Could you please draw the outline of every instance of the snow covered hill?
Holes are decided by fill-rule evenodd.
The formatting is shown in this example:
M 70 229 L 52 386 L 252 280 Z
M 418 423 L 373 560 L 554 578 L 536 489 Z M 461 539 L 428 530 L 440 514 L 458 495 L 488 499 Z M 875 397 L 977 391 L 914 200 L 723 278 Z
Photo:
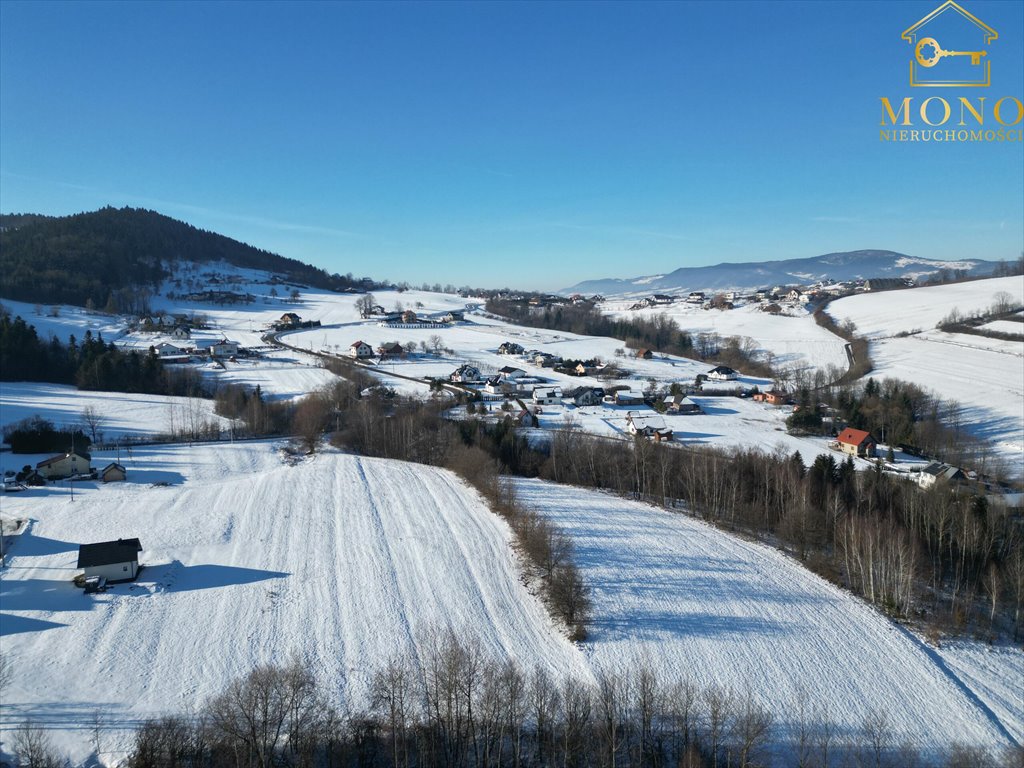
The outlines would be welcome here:
M 828 278 L 839 282 L 847 280 L 892 277 L 919 277 L 934 274 L 944 269 L 965 271 L 975 275 L 991 274 L 997 263 L 978 259 L 963 260 L 954 262 L 924 259 L 884 250 L 860 250 L 849 252 L 832 253 L 814 257 L 760 262 L 728 263 L 699 267 L 684 267 L 665 274 L 633 278 L 588 280 L 565 289 L 561 293 L 601 294 L 606 296 L 656 292 L 675 293 L 686 291 L 751 290 L 778 285 L 806 284 Z
M 1024 276 L 1014 276 L 898 291 L 865 294 L 843 298 L 830 304 L 827 311 L 839 322 L 853 321 L 859 332 L 870 339 L 874 370 L 871 375 L 877 378 L 892 377 L 914 382 L 963 405 L 960 416 L 965 429 L 994 441 L 999 456 L 1006 460 L 1017 477 L 1024 476 L 1024 343 L 939 331 L 934 327 L 955 308 L 964 316 L 990 308 L 998 294 L 1009 294 L 1011 303 L 1024 306 Z
M 123 755 L 129 741 L 128 729 L 143 716 L 192 708 L 258 663 L 287 661 L 294 653 L 311 666 L 339 700 L 365 706 L 370 673 L 396 654 L 414 660 L 433 630 L 450 628 L 463 637 L 478 637 L 488 658 L 514 658 L 552 670 L 587 674 L 582 655 L 552 627 L 543 606 L 522 585 L 507 526 L 486 508 L 476 493 L 448 472 L 415 465 L 326 453 L 292 467 L 282 462 L 271 442 L 194 447 L 135 448 L 128 467 L 129 482 L 113 485 L 78 484 L 73 503 L 63 488 L 34 489 L 4 499 L 4 517 L 29 517 L 32 522 L 11 549 L 0 587 L 0 632 L 4 654 L 13 661 L 14 675 L 0 708 L 4 740 L 27 717 L 48 729 L 77 759 L 87 755 L 86 724 L 94 708 L 101 705 L 112 732 L 105 737 L 113 754 Z M 78 543 L 139 536 L 145 568 L 137 581 L 91 597 L 73 586 Z M 171 487 L 150 487 L 158 479 Z
M 1022 668 L 1019 651 L 983 653 L 969 643 L 947 661 L 872 610 L 770 548 L 746 542 L 686 517 L 604 494 L 532 481 L 516 481 L 522 500 L 562 526 L 575 541 L 578 562 L 594 591 L 595 617 L 588 642 L 575 647 L 554 628 L 541 603 L 524 588 L 507 526 L 451 473 L 423 466 L 326 452 L 291 466 L 270 441 L 241 444 L 136 448 L 128 461 L 129 481 L 114 485 L 78 484 L 73 502 L 64 487 L 34 489 L 4 499 L 4 516 L 31 520 L 12 546 L 0 582 L 0 641 L 15 670 L 0 707 L 4 741 L 23 719 L 32 718 L 77 760 L 88 755 L 89 722 L 97 706 L 105 713 L 104 760 L 123 758 L 132 726 L 145 716 L 194 708 L 257 663 L 302 658 L 341 703 L 366 705 L 370 672 L 396 654 L 415 662 L 439 628 L 479 640 L 485 656 L 593 681 L 595 673 L 651 665 L 667 683 L 684 679 L 750 692 L 775 714 L 778 738 L 792 734 L 800 690 L 835 722 L 837 738 L 857 737 L 869 713 L 883 713 L 894 738 L 938 755 L 951 740 L 998 747 L 1024 735 L 1012 688 Z M 78 544 L 135 535 L 142 539 L 144 568 L 138 580 L 90 597 L 71 585 Z
M 584 650 L 594 670 L 615 670 L 634 661 L 649 665 L 664 680 L 690 679 L 700 685 L 713 684 L 752 694 L 774 714 L 783 739 L 797 735 L 799 699 L 822 710 L 844 737 L 864 733 L 865 721 L 880 714 L 887 724 L 893 744 L 910 743 L 939 758 L 952 741 L 993 746 L 1024 740 L 1024 709 L 1015 706 L 1024 674 L 1024 654 L 1013 648 L 972 655 L 966 648 L 957 648 L 950 664 L 914 635 L 898 627 L 849 594 L 824 581 L 774 549 L 734 537 L 690 517 L 602 493 L 531 480 L 516 481 L 520 498 L 573 537 L 578 563 L 593 592 L 595 618 Z
M 816 324 L 812 314 L 803 306 L 787 308 L 787 313 L 774 315 L 761 310 L 764 305 L 756 303 L 742 305 L 731 311 L 704 310 L 701 305 L 679 302 L 670 305 L 631 310 L 632 301 L 619 301 L 609 300 L 598 305 L 603 313 L 628 319 L 649 318 L 658 315 L 665 315 L 675 320 L 681 328 L 693 335 L 704 332 L 717 334 L 724 339 L 734 336 L 751 339 L 756 354 L 765 359 L 771 358 L 772 365 L 776 370 L 813 367 L 823 369 L 834 366 L 845 370 L 848 361 L 842 339 Z

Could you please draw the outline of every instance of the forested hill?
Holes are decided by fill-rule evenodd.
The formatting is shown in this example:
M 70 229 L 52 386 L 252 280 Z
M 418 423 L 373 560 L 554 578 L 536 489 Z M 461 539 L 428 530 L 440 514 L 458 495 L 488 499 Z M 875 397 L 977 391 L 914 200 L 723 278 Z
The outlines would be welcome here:
M 166 267 L 182 261 L 207 262 L 223 261 L 238 267 L 271 271 L 288 280 L 326 289 L 341 290 L 354 286 L 352 276 L 330 275 L 326 271 L 187 224 L 151 210 L 107 207 L 97 211 L 62 217 L 49 217 L 21 214 L 0 216 L 0 295 L 8 299 L 40 303 L 106 306 L 114 294 L 123 289 L 144 286 L 155 288 L 168 274 Z

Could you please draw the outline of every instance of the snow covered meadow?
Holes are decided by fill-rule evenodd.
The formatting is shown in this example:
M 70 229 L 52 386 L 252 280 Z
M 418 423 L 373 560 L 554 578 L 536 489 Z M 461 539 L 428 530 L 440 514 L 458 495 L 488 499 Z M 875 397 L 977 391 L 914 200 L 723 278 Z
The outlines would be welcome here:
M 837 727 L 837 739 L 858 738 L 868 714 L 883 712 L 894 743 L 907 742 L 938 756 L 951 740 L 997 747 L 1024 738 L 1024 725 L 1012 691 L 1022 669 L 1019 651 L 985 651 L 969 643 L 945 656 L 771 548 L 747 542 L 681 515 L 604 494 L 535 481 L 515 481 L 520 498 L 569 533 L 595 602 L 594 619 L 587 642 L 575 646 L 553 625 L 543 605 L 525 587 L 509 529 L 469 487 L 448 472 L 424 466 L 327 452 L 294 463 L 270 440 L 231 444 L 136 448 L 128 461 L 128 482 L 110 485 L 78 483 L 73 501 L 65 487 L 35 488 L 4 500 L 4 515 L 29 521 L 13 540 L 0 590 L 0 638 L 14 672 L 0 708 L 4 741 L 17 724 L 30 717 L 76 760 L 88 757 L 90 720 L 100 706 L 104 713 L 103 762 L 111 764 L 126 756 L 132 727 L 147 716 L 193 709 L 255 664 L 300 658 L 339 702 L 366 705 L 370 671 L 397 655 L 417 664 L 433 633 L 446 629 L 479 641 L 485 659 L 509 659 L 591 683 L 597 674 L 648 666 L 668 681 L 685 679 L 748 693 L 775 715 L 777 743 L 792 737 L 799 697 L 820 705 Z M 137 581 L 91 597 L 71 585 L 78 543 L 132 536 L 141 538 L 143 570 Z
M 126 462 L 129 482 L 118 484 L 77 483 L 73 502 L 65 488 L 32 489 L 4 500 L 4 516 L 29 519 L 28 528 L 13 540 L 0 590 L 0 638 L 15 671 L 0 710 L 5 735 L 27 717 L 44 726 L 76 760 L 87 756 L 86 724 L 94 709 L 102 706 L 109 727 L 106 760 L 123 759 L 131 737 L 128 730 L 146 716 L 192 709 L 256 664 L 300 657 L 339 700 L 365 706 L 369 673 L 397 654 L 415 660 L 433 631 L 450 628 L 462 636 L 479 638 L 488 658 L 517 658 L 555 670 L 585 673 L 584 657 L 553 628 L 542 605 L 522 585 L 507 526 L 489 512 L 475 492 L 447 472 L 410 464 L 324 453 L 294 466 L 283 462 L 272 442 L 137 448 Z M 117 585 L 103 595 L 88 596 L 71 584 L 79 543 L 139 536 L 144 568 L 136 583 Z
M 1013 276 L 891 292 L 871 293 L 844 298 L 831 303 L 827 310 L 839 322 L 854 321 L 858 333 L 870 339 L 875 379 L 893 377 L 913 382 L 961 405 L 960 415 L 965 429 L 993 442 L 999 455 L 1016 469 L 1016 476 L 1024 476 L 1024 343 L 939 331 L 934 327 L 956 308 L 962 316 L 987 310 L 1001 293 L 1008 294 L 1012 303 L 1024 306 L 1024 276 Z
M 803 307 L 789 308 L 786 313 L 775 315 L 762 311 L 760 303 L 742 305 L 732 310 L 703 309 L 700 305 L 679 302 L 666 306 L 629 310 L 632 301 L 610 300 L 600 304 L 601 311 L 612 316 L 627 318 L 649 318 L 658 314 L 673 318 L 682 329 L 694 335 L 704 332 L 718 334 L 722 339 L 735 336 L 751 339 L 761 357 L 771 359 L 772 366 L 781 369 L 827 368 L 832 365 L 845 370 L 847 361 L 843 340 L 816 324 L 812 315 Z

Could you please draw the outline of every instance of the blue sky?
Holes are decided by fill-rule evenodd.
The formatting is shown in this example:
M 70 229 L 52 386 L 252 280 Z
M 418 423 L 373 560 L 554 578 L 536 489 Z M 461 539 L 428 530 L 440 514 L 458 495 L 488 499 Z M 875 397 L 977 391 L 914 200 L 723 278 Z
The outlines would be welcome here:
M 896 2 L 548 3 L 23 3 L 6 0 L 0 4 L 0 208 L 5 212 L 75 213 L 109 204 L 147 207 L 332 271 L 407 281 L 555 289 L 592 277 L 627 277 L 725 261 L 756 261 L 880 247 L 929 258 L 1017 259 L 1024 248 L 1024 150 L 1021 143 L 887 144 L 879 141 L 880 97 L 985 96 L 1024 96 L 1024 2 L 962 2 L 1000 34 L 989 48 L 994 83 L 987 89 L 911 89 L 907 81 L 911 47 L 899 34 L 938 5 L 937 0 Z

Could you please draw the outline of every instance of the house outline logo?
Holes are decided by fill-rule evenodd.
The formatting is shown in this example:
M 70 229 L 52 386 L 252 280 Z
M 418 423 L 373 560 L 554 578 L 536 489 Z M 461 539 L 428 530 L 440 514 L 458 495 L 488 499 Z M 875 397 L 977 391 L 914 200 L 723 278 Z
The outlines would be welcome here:
M 986 24 L 952 0 L 947 1 L 903 32 L 901 38 L 914 46 L 910 64 L 910 85 L 914 87 L 988 87 L 991 82 L 991 63 L 987 58 L 987 50 L 949 51 L 943 49 L 937 36 L 929 35 L 925 27 L 948 12 L 954 12 L 980 30 L 986 46 L 998 38 L 998 33 Z M 943 79 L 941 72 L 943 60 L 961 56 L 970 57 L 971 65 L 980 67 L 981 73 L 976 79 Z M 939 70 L 932 79 L 927 75 L 935 69 Z

